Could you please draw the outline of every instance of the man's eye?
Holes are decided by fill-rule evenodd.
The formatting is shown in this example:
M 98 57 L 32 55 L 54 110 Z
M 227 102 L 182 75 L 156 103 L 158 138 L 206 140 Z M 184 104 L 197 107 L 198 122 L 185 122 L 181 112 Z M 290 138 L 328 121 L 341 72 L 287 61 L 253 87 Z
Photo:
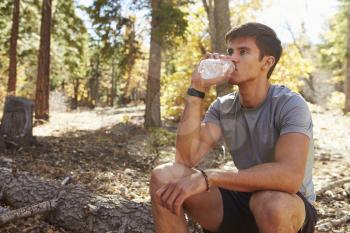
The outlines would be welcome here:
M 247 51 L 245 50 L 240 50 L 240 55 L 243 55 L 247 53 Z
M 227 53 L 228 55 L 232 55 L 233 54 L 233 50 L 234 49 L 231 48 L 227 49 Z

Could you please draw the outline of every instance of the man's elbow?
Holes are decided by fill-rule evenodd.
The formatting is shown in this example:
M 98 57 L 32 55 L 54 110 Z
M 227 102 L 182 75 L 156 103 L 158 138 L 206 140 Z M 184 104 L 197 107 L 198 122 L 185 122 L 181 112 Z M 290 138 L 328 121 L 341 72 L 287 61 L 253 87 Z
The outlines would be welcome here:
M 182 164 L 190 168 L 194 167 L 196 165 L 192 160 L 188 158 L 183 158 L 178 152 L 175 157 L 175 162 L 181 164 Z
M 293 194 L 297 193 L 299 191 L 303 181 L 303 176 L 299 175 L 294 175 L 293 177 L 289 178 L 286 186 L 285 189 L 286 192 Z

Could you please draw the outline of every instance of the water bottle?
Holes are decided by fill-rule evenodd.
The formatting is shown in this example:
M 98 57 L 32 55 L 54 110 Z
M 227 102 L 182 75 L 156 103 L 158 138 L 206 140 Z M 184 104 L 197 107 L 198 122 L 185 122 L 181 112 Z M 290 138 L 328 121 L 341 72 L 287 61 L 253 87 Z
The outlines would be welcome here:
M 211 79 L 224 76 L 227 71 L 232 72 L 235 68 L 235 66 L 233 62 L 229 60 L 215 59 L 205 59 L 200 62 L 198 69 L 198 71 L 203 79 Z

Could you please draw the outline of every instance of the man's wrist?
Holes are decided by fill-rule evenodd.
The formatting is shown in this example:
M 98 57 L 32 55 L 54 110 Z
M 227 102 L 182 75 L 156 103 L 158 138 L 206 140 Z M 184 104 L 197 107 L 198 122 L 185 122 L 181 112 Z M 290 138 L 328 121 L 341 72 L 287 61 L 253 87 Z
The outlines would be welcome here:
M 190 87 L 189 89 L 188 87 L 187 94 L 187 95 L 200 98 L 203 99 L 205 97 L 205 93 L 201 91 L 196 89 L 197 88 Z
M 206 170 L 205 171 L 206 175 L 207 174 L 209 186 L 211 187 L 213 186 L 217 186 L 215 185 L 216 181 L 215 183 L 216 171 L 213 169 L 208 169 Z
M 206 184 L 206 191 L 209 192 L 210 192 L 210 187 L 212 186 L 210 186 L 207 173 L 203 170 L 199 168 L 196 169 L 200 172 L 204 179 Z

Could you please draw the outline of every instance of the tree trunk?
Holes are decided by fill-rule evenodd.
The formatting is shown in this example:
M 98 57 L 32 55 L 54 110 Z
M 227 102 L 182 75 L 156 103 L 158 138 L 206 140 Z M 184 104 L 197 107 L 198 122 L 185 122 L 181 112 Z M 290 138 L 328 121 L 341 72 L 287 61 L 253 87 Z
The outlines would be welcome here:
M 104 197 L 92 194 L 84 188 L 72 185 L 62 186 L 57 183 L 43 181 L 37 178 L 26 176 L 18 176 L 14 177 L 8 169 L 0 168 L 0 189 L 3 190 L 3 196 L 4 202 L 13 207 L 19 208 L 58 198 L 57 208 L 47 215 L 47 221 L 54 225 L 70 231 L 82 233 L 121 232 L 146 233 L 154 232 L 153 221 L 149 204 L 141 204 L 126 200 L 119 196 L 108 196 Z
M 28 146 L 32 145 L 35 141 L 32 132 L 33 110 L 33 102 L 22 97 L 7 96 L 5 103 L 4 112 L 1 124 L 0 130 L 1 134 L 4 138 L 4 140 L 8 147 L 15 146 L 15 147 L 24 146 Z
M 126 83 L 123 89 L 123 104 L 128 104 L 126 103 L 130 102 L 130 98 L 128 98 L 128 93 L 131 80 L 131 74 L 133 66 L 132 66 L 127 69 L 127 78 Z
M 110 99 L 110 103 L 109 103 L 112 108 L 114 106 L 114 102 L 116 95 L 116 88 L 115 71 L 115 59 L 113 54 L 112 62 L 112 66 L 111 83 L 111 88 Z
M 51 14 L 52 0 L 43 0 L 42 7 L 41 31 L 40 34 L 40 46 L 38 58 L 38 73 L 36 85 L 35 113 L 35 118 L 42 120 L 49 120 L 49 96 L 50 62 L 50 45 L 51 23 Z
M 216 45 L 217 47 L 216 38 L 216 33 L 215 22 L 214 11 L 215 9 L 214 0 L 202 0 L 203 4 L 204 7 L 207 14 L 209 25 L 209 33 L 211 41 L 211 52 L 216 52 L 217 50 Z
M 209 32 L 211 40 L 211 47 L 212 52 L 214 52 L 222 54 L 226 54 L 226 50 L 227 48 L 225 40 L 225 35 L 230 29 L 230 21 L 229 4 L 229 0 L 202 0 L 204 7 L 206 11 L 209 23 Z M 232 86 L 226 83 L 220 85 L 216 85 L 216 90 L 217 96 L 222 96 L 231 92 L 232 92 Z
M 230 29 L 230 19 L 229 4 L 229 0 L 215 0 L 214 17 L 216 32 L 215 30 L 216 37 L 216 41 L 215 39 L 216 47 L 215 45 L 216 52 L 223 54 L 226 54 L 227 48 L 225 40 L 225 36 L 226 34 Z M 227 83 L 223 83 L 225 84 L 216 85 L 216 92 L 217 96 L 222 96 L 232 92 L 232 85 L 231 85 Z
M 71 109 L 77 109 L 78 105 L 78 99 L 79 91 L 80 83 L 80 79 L 78 78 L 79 79 L 75 79 L 73 80 L 73 84 L 74 96 L 72 102 Z
M 92 108 L 96 106 L 98 104 L 99 100 L 99 87 L 100 67 L 100 55 L 95 53 L 95 55 L 96 59 L 91 60 L 91 68 L 92 72 L 91 73 L 91 77 L 89 81 L 89 98 L 90 104 Z M 99 42 L 98 43 L 97 48 L 100 49 Z
M 347 19 L 348 20 L 347 33 L 347 60 L 346 77 L 344 90 L 345 92 L 345 103 L 344 112 L 346 113 L 350 112 L 350 7 L 349 5 Z
M 12 27 L 10 43 L 10 52 L 9 50 L 10 59 L 9 72 L 8 87 L 7 91 L 9 95 L 15 95 L 16 91 L 16 86 L 17 72 L 16 68 L 17 62 L 17 48 L 18 32 L 19 24 L 20 4 L 20 0 L 14 0 L 13 16 L 12 23 Z
M 146 128 L 155 127 L 161 127 L 160 102 L 160 85 L 161 63 L 161 39 L 157 31 L 160 23 L 158 19 L 154 16 L 154 12 L 159 9 L 162 3 L 162 0 L 152 0 L 152 10 L 151 33 L 151 40 L 148 75 L 146 97 L 145 120 L 144 124 Z

